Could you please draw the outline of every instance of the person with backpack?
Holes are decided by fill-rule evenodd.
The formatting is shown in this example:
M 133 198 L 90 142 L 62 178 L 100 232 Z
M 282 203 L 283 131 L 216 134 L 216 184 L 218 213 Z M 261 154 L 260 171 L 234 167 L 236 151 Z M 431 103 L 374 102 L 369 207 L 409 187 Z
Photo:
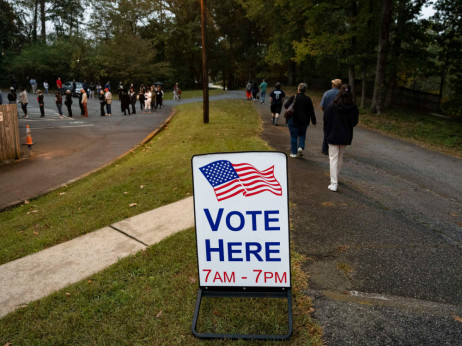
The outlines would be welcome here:
M 305 83 L 299 83 L 297 90 L 297 94 L 290 97 L 284 106 L 287 110 L 293 102 L 293 115 L 287 119 L 287 122 L 291 138 L 291 150 L 290 157 L 294 158 L 298 155 L 299 157 L 303 156 L 303 151 L 305 148 L 306 132 L 310 122 L 316 127 L 316 118 L 312 101 L 310 97 L 305 94 L 307 86 Z

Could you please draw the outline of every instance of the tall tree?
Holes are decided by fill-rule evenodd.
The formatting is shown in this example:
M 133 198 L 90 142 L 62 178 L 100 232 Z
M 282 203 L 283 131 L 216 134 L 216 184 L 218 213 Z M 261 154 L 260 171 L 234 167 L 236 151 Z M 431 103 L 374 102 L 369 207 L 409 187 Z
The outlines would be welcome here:
M 383 110 L 385 83 L 385 78 L 387 63 L 387 58 L 389 47 L 389 39 L 393 5 L 392 0 L 382 0 L 382 9 L 380 33 L 379 39 L 378 50 L 377 63 L 371 111 L 380 115 Z

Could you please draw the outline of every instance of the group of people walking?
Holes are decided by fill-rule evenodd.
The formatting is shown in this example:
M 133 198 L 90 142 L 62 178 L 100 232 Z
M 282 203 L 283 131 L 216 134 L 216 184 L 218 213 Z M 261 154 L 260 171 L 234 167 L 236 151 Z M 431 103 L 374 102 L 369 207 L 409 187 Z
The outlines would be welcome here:
M 342 83 L 340 79 L 331 80 L 332 88 L 324 93 L 320 105 L 323 112 L 323 130 L 324 134 L 321 152 L 329 156 L 330 166 L 330 182 L 328 189 L 334 192 L 338 190 L 338 177 L 343 161 L 343 155 L 347 145 L 351 145 L 353 137 L 353 128 L 358 124 L 359 114 L 359 110 L 353 99 L 350 85 Z M 306 136 L 306 132 L 311 122 L 315 128 L 317 123 L 312 100 L 306 93 L 307 87 L 306 83 L 300 83 L 297 89 L 297 93 L 293 95 L 284 103 L 286 95 L 282 89 L 280 83 L 276 83 L 275 88 L 270 94 L 270 106 L 273 126 L 278 126 L 278 121 L 283 105 L 286 110 L 285 117 L 289 130 L 291 141 L 291 150 L 290 157 L 294 158 L 303 156 L 303 152 L 305 148 Z

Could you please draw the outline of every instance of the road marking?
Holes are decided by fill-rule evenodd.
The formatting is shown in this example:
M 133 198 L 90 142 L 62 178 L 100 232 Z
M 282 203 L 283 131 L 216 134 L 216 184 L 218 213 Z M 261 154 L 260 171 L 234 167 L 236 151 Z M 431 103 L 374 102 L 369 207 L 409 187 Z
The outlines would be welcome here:
M 32 129 L 37 130 L 44 129 L 48 129 L 65 128 L 69 128 L 86 127 L 92 127 L 95 125 L 93 124 L 87 124 L 83 125 L 79 125 L 63 126 L 45 127 L 40 127 L 42 128 L 36 127 L 32 128 Z

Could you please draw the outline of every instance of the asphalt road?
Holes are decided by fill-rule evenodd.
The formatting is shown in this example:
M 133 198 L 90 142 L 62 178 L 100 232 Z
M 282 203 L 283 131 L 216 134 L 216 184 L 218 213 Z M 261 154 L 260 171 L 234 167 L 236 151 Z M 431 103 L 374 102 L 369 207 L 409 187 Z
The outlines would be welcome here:
M 108 117 L 100 117 L 98 100 L 88 100 L 89 118 L 81 118 L 78 103 L 78 99 L 74 98 L 73 108 L 73 118 L 65 117 L 60 120 L 54 101 L 54 96 L 45 95 L 45 118 L 40 118 L 40 113 L 36 99 L 33 95 L 29 93 L 29 118 L 24 119 L 22 109 L 18 110 L 20 114 L 19 120 L 20 142 L 25 144 L 26 124 L 30 126 L 33 143 L 32 156 L 27 158 L 27 146 L 22 146 L 22 159 L 9 164 L 0 166 L 0 210 L 7 206 L 41 194 L 101 167 L 133 148 L 152 132 L 164 123 L 171 111 L 171 106 L 167 105 L 162 109 L 150 114 L 143 114 L 138 111 L 136 115 L 122 116 L 119 101 L 113 101 L 112 116 Z M 64 115 L 67 115 L 67 109 L 63 109 Z
M 304 159 L 289 159 L 289 183 L 293 231 L 290 236 L 297 250 L 308 258 L 303 269 L 309 274 L 307 295 L 311 296 L 315 310 L 312 317 L 323 327 L 325 341 L 330 345 L 461 345 L 462 338 L 462 160 L 427 150 L 412 144 L 360 128 L 355 129 L 353 145 L 347 148 L 338 192 L 329 192 L 329 158 L 321 153 L 322 133 L 322 115 L 317 111 L 318 127 L 309 126 Z M 286 126 L 271 127 L 268 106 L 257 105 L 264 122 L 263 138 L 279 151 L 290 152 L 290 137 Z
M 120 107 L 120 101 L 113 101 L 111 117 L 100 117 L 100 105 L 97 100 L 88 100 L 89 118 L 81 117 L 77 98 L 73 99 L 73 118 L 67 117 L 67 108 L 63 106 L 64 119 L 59 117 L 54 100 L 54 95 L 44 95 L 45 117 L 41 119 L 36 97 L 29 92 L 28 118 L 24 120 L 22 108 L 19 106 L 19 120 L 20 142 L 25 144 L 26 124 L 30 126 L 33 143 L 31 158 L 27 154 L 27 146 L 21 146 L 22 159 L 5 165 L 0 165 L 0 211 L 8 207 L 45 193 L 102 167 L 136 146 L 145 138 L 162 125 L 170 115 L 172 110 L 172 105 L 201 101 L 202 98 L 183 99 L 179 102 L 170 100 L 164 101 L 164 107 L 150 114 L 144 114 L 139 112 L 139 101 L 136 105 L 137 115 L 123 116 Z M 243 97 L 241 92 L 230 91 L 222 95 L 210 97 L 211 101 Z

